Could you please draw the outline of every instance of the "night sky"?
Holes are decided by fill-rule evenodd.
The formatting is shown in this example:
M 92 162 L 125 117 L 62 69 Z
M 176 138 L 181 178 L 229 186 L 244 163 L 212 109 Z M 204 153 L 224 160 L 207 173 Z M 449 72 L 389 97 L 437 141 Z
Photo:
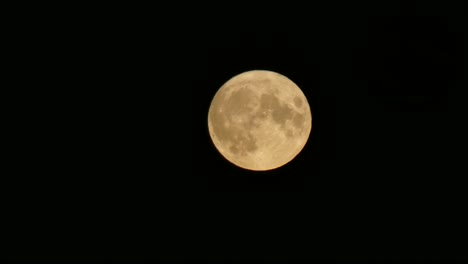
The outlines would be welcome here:
M 77 60 L 70 72 L 59 65 L 63 83 L 71 86 L 47 97 L 56 108 L 44 103 L 47 119 L 38 122 L 39 114 L 31 114 L 30 120 L 40 127 L 31 142 L 35 147 L 29 158 L 33 157 L 33 173 L 20 189 L 24 194 L 17 201 L 24 217 L 17 221 L 22 230 L 12 243 L 16 257 L 46 258 L 185 259 L 315 259 L 467 258 L 465 237 L 461 236 L 462 208 L 466 207 L 463 136 L 466 78 L 467 36 L 462 17 L 446 12 L 406 12 L 402 6 L 394 12 L 360 15 L 316 12 L 313 16 L 301 7 L 286 8 L 282 19 L 275 15 L 282 7 L 272 10 L 242 9 L 230 16 L 222 7 L 210 7 L 220 11 L 188 16 L 184 21 L 134 13 L 129 16 L 106 13 L 106 18 L 87 26 L 82 38 L 74 38 L 72 48 L 63 50 L 62 61 Z M 217 90 L 230 78 L 242 72 L 256 69 L 275 71 L 288 77 L 300 87 L 308 99 L 312 113 L 312 130 L 307 144 L 295 159 L 277 170 L 262 172 L 247 171 L 232 165 L 215 148 L 208 134 L 207 116 L 210 103 Z

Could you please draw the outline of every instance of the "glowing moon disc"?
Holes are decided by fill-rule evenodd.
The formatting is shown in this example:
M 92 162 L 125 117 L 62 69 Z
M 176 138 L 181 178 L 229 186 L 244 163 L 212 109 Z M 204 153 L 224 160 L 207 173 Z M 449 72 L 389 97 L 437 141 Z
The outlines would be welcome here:
M 260 70 L 255 70 L 242 73 L 230 79 L 217 91 L 210 105 L 208 116 L 208 127 L 211 138 L 218 151 L 229 161 L 242 168 L 259 171 L 275 169 L 291 161 L 304 147 L 311 131 L 312 119 L 310 108 L 307 99 L 299 87 L 288 78 L 275 72 Z

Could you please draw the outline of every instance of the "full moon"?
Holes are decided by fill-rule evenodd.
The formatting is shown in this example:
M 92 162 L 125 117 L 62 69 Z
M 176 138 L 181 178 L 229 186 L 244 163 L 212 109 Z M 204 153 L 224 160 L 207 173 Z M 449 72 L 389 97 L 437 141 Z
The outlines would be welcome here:
M 254 70 L 242 73 L 231 78 L 219 88 L 211 103 L 208 114 L 208 127 L 211 139 L 219 152 L 229 161 L 239 167 L 250 170 L 263 171 L 275 169 L 284 165 L 296 157 L 306 144 L 312 128 L 312 117 L 308 101 L 300 88 L 292 81 L 279 73 L 263 70 Z

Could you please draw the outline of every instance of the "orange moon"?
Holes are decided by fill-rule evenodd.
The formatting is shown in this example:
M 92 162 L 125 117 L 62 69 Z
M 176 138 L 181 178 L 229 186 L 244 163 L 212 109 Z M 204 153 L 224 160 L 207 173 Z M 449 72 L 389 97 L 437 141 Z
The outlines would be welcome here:
M 301 151 L 309 138 L 312 126 L 312 116 L 308 101 L 300 88 L 292 81 L 279 73 L 263 70 L 255 70 L 242 73 L 228 80 L 215 94 L 210 106 L 208 116 L 208 125 L 210 136 L 217 150 L 229 161 L 239 167 L 250 170 L 259 171 L 271 170 L 282 166 L 294 159 Z

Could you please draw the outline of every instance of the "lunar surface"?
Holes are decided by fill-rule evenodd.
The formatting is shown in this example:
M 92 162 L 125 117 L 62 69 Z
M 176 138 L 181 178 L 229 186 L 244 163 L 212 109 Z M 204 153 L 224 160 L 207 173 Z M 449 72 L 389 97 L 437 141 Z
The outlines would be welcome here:
M 308 102 L 302 91 L 293 81 L 278 73 L 261 70 L 255 70 L 242 73 L 230 79 L 217 91 L 210 105 L 208 116 L 208 127 L 211 138 L 218 151 L 230 162 L 242 168 L 257 171 L 271 170 L 283 166 L 297 156 L 306 144 L 312 128 L 312 116 Z

